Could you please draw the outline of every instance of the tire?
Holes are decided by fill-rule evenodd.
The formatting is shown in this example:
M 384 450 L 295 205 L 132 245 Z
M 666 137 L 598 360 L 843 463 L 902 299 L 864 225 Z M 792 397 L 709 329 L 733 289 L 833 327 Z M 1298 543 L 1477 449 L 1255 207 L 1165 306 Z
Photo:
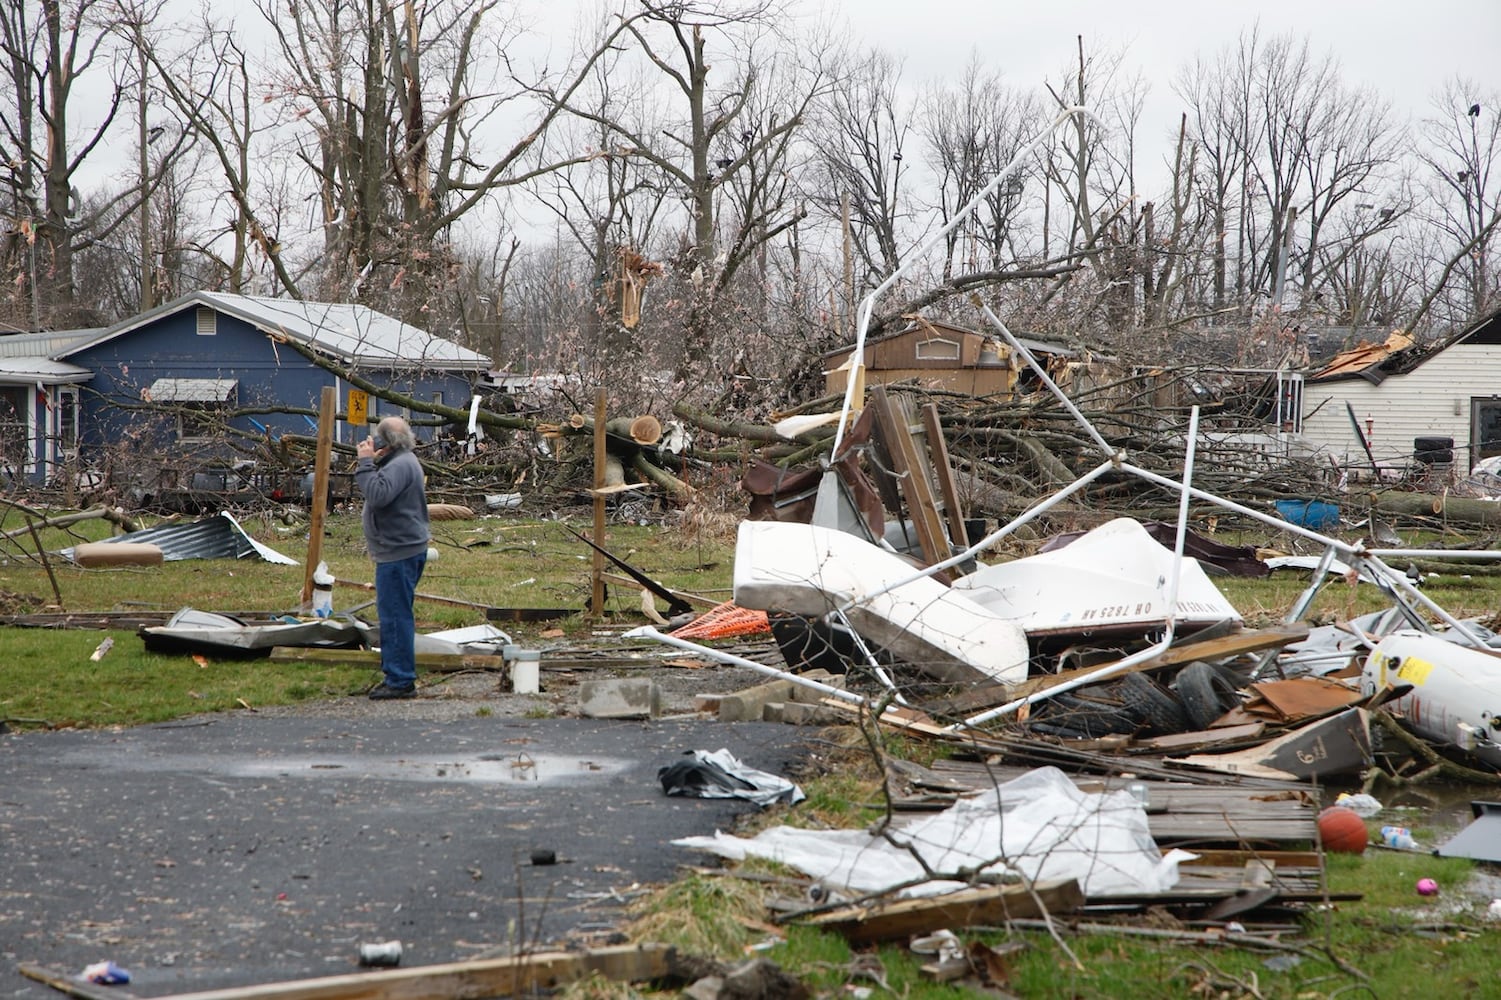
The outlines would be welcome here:
M 1188 721 L 1183 705 L 1173 693 L 1154 679 L 1143 673 L 1131 673 L 1122 678 L 1115 686 L 1126 713 L 1137 718 L 1147 735 L 1166 735 L 1188 731 Z
M 1204 730 L 1238 702 L 1236 687 L 1223 670 L 1214 665 L 1201 661 L 1189 664 L 1180 670 L 1173 684 L 1184 711 L 1188 725 L 1194 730 Z
M 1046 715 L 1038 714 L 1037 722 L 1089 738 L 1095 738 L 1115 734 L 1131 734 L 1137 731 L 1139 724 L 1121 705 L 1079 696 L 1073 693 L 1064 693 L 1046 701 L 1048 708 Z

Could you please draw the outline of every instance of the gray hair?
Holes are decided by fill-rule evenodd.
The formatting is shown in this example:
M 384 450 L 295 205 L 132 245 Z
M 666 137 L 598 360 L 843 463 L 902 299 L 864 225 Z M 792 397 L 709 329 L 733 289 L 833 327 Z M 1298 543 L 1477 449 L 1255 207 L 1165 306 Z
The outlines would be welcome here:
M 410 451 L 414 449 L 416 442 L 415 437 L 407 421 L 399 416 L 389 416 L 381 419 L 377 426 L 378 433 L 385 439 L 387 447 L 395 451 Z

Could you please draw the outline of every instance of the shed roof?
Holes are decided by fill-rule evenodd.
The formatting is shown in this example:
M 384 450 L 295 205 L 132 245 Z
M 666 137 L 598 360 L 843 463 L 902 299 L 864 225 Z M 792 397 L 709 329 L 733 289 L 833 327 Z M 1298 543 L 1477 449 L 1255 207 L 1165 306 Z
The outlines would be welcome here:
M 122 322 L 53 354 L 57 360 L 103 343 L 185 309 L 205 306 L 243 321 L 267 333 L 292 338 L 344 363 L 360 362 L 386 368 L 419 369 L 473 372 L 490 368 L 489 358 L 363 305 L 344 303 L 324 303 L 278 298 L 237 295 L 219 292 L 196 291 Z

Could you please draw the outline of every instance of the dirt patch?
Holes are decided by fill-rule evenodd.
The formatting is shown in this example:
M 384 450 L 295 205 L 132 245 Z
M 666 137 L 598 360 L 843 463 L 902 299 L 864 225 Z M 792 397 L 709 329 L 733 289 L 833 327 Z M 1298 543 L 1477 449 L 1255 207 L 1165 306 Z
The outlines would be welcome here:
M 548 718 L 577 716 L 580 684 L 590 679 L 619 678 L 649 678 L 660 690 L 662 717 L 699 715 L 695 700 L 699 695 L 729 694 L 772 679 L 751 668 L 723 664 L 664 648 L 661 654 L 645 657 L 641 666 L 622 667 L 612 662 L 613 649 L 607 640 L 589 646 L 543 652 L 539 694 L 511 693 L 504 674 L 494 671 L 420 672 L 417 697 L 408 700 L 373 702 L 361 695 L 258 709 L 263 714 L 275 716 L 314 716 L 334 718 L 398 717 L 443 720 L 475 716 Z M 782 657 L 770 642 L 735 648 L 736 655 L 782 669 Z M 571 661 L 567 667 L 550 666 L 549 659 Z M 592 657 L 600 661 L 600 666 L 578 665 Z M 380 678 L 372 672 L 371 685 Z

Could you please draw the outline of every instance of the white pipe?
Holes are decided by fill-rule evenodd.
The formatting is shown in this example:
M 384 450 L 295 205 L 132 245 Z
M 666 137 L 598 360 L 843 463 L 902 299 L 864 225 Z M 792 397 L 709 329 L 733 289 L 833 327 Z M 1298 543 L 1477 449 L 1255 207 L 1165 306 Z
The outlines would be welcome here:
M 793 683 L 848 702 L 868 707 L 868 700 L 862 696 L 748 659 L 659 632 L 654 626 L 648 625 L 624 632 L 622 639 L 649 639 L 682 649 L 726 663 L 751 669 L 766 675 L 789 681 Z
M 1101 450 L 1108 456 L 1116 455 L 1115 450 L 1051 378 L 1043 366 L 1038 363 L 1032 353 L 1011 332 L 1001 319 L 976 295 L 971 300 L 994 325 L 1011 346 L 1025 361 L 1063 406 L 1093 439 Z
M 1071 106 L 1064 109 L 1051 124 L 1018 151 L 1008 163 L 965 205 L 954 213 L 950 220 L 927 241 L 909 254 L 907 263 L 901 265 L 862 300 L 859 307 L 855 346 L 851 354 L 848 381 L 831 454 L 837 458 L 844 434 L 849 424 L 849 414 L 853 407 L 854 392 L 860 380 L 857 376 L 859 368 L 863 366 L 865 339 L 875 300 L 890 288 L 950 232 L 958 225 L 1035 151 L 1062 124 L 1075 115 L 1094 116 L 1083 106 Z
M 1083 676 L 1000 706 L 947 727 L 947 731 L 973 727 L 1018 710 L 1023 706 L 1046 699 L 1084 685 L 1106 679 L 1159 655 L 1170 647 L 1174 639 L 1181 566 L 1186 537 L 1189 490 L 1188 483 L 1191 478 L 1195 457 L 1199 409 L 1196 405 L 1191 411 L 1190 432 L 1184 467 L 1184 483 L 1180 497 L 1179 520 L 1167 601 L 1166 627 L 1162 638 L 1152 646 Z
M 857 605 L 967 561 L 1077 492 L 1114 467 L 1114 463 L 1108 460 L 1069 486 L 1055 494 L 960 553 L 942 561 L 915 571 L 910 575 L 870 593 L 865 593 L 837 608 L 829 614 L 842 614 Z

